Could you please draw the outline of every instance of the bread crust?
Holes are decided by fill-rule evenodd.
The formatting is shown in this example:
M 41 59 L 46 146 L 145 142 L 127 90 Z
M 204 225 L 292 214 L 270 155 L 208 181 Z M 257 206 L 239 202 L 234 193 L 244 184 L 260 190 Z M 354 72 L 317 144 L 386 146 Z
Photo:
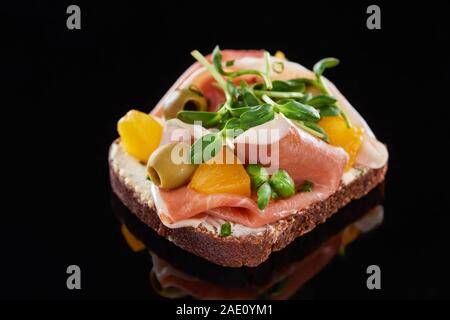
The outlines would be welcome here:
M 265 232 L 237 237 L 221 237 L 201 227 L 168 228 L 160 221 L 155 208 L 140 200 L 140 195 L 124 182 L 122 177 L 114 169 L 111 158 L 109 162 L 110 179 L 112 190 L 130 211 L 134 213 L 138 218 L 153 229 L 160 235 L 168 239 L 183 249 L 217 264 L 228 267 L 238 267 L 245 266 L 254 267 L 265 261 L 273 251 L 281 250 L 298 237 L 303 235 L 322 223 L 351 201 L 362 197 L 384 180 L 388 165 L 378 169 L 371 169 L 347 185 L 341 185 L 337 191 L 325 200 L 314 204 L 303 210 L 294 212 L 289 216 L 274 223 Z

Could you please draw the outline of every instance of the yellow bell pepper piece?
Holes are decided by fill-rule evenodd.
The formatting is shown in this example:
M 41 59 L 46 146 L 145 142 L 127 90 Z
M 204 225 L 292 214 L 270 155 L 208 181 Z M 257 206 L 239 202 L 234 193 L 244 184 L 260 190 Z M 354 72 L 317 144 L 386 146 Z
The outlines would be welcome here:
M 198 192 L 208 194 L 227 193 L 240 195 L 250 197 L 251 193 L 251 180 L 243 166 L 233 154 L 234 161 L 229 159 L 229 154 L 225 154 L 221 151 L 217 156 L 206 163 L 200 164 L 194 173 L 188 186 Z M 213 161 L 221 158 L 223 159 L 220 161 Z M 226 158 L 230 161 L 225 162 Z
M 320 120 L 318 124 L 324 129 L 327 134 L 329 138 L 329 143 L 332 145 L 342 147 L 349 155 L 349 160 L 347 164 L 345 169 L 346 171 L 352 168 L 358 152 L 362 144 L 364 131 L 363 128 L 353 126 L 349 129 L 347 126 L 344 119 L 340 116 L 335 116 L 333 117 L 324 117 Z
M 140 161 L 146 163 L 148 159 L 155 149 L 159 146 L 162 135 L 163 129 L 162 125 L 150 115 L 136 110 L 131 110 L 117 122 L 117 129 L 121 138 L 121 142 L 127 153 L 136 158 Z

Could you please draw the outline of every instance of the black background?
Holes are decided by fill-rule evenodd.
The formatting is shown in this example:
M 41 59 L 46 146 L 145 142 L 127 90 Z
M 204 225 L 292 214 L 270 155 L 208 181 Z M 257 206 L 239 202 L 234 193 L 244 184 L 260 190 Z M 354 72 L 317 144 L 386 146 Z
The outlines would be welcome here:
M 373 237 L 354 244 L 344 259 L 337 259 L 308 285 L 311 298 L 449 298 L 447 287 L 450 276 L 447 270 L 449 210 L 448 199 L 448 181 L 449 57 L 449 2 L 403 2 L 396 5 L 378 2 L 382 13 L 382 30 L 366 29 L 366 8 L 371 2 L 348 3 L 306 2 L 300 1 L 265 4 L 254 1 L 245 3 L 185 2 L 166 1 L 156 4 L 73 2 L 82 8 L 82 30 L 67 30 L 66 23 L 68 2 L 20 2 L 5 7 L 3 48 L 6 55 L 2 66 L 8 82 L 5 93 L 13 98 L 11 103 L 2 102 L 5 155 L 8 162 L 4 184 L 7 188 L 1 222 L 0 298 L 154 298 L 148 283 L 148 259 L 131 252 L 120 235 L 119 225 L 111 212 L 107 160 L 108 146 L 116 138 L 116 121 L 132 107 L 149 112 L 173 82 L 193 61 L 189 53 L 193 48 L 208 54 L 217 43 L 223 48 L 283 50 L 288 58 L 311 68 L 316 61 L 325 56 L 339 57 L 341 64 L 327 74 L 369 123 L 379 139 L 387 144 L 390 152 L 389 169 L 386 181 L 385 224 Z M 382 270 L 382 291 L 368 291 L 365 286 L 365 267 L 370 264 L 379 264 Z M 71 264 L 81 265 L 82 273 L 82 291 L 66 290 L 66 267 Z

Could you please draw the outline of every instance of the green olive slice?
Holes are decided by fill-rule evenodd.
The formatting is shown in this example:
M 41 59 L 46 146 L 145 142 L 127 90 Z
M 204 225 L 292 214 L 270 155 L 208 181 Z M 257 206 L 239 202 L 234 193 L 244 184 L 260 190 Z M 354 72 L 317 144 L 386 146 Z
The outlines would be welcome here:
M 191 164 L 189 155 L 190 145 L 182 142 L 174 142 L 161 146 L 153 152 L 148 161 L 147 166 L 147 172 L 150 179 L 156 186 L 166 189 L 171 189 L 179 187 L 189 182 L 190 178 L 198 166 L 194 164 Z
M 205 98 L 197 93 L 188 89 L 183 89 L 181 90 L 176 90 L 169 95 L 165 100 L 163 104 L 163 109 L 165 118 L 168 119 L 175 118 L 178 112 L 183 110 L 200 111 L 207 111 L 207 102 Z

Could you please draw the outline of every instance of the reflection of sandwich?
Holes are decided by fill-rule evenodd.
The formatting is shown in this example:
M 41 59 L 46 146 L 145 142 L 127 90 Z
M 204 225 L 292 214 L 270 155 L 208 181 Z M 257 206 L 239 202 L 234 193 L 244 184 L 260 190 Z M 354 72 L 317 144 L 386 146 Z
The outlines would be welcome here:
M 234 267 L 259 265 L 274 251 L 282 249 L 297 237 L 310 231 L 352 200 L 362 197 L 383 180 L 387 169 L 387 151 L 385 146 L 377 140 L 366 122 L 334 86 L 322 75 L 325 69 L 336 65 L 338 61 L 332 58 L 323 59 L 314 66 L 314 72 L 281 57 L 273 57 L 263 51 L 221 51 L 216 48 L 212 56 L 205 59 L 197 50 L 191 54 L 199 61 L 188 69 L 163 98 L 150 115 L 132 110 L 117 123 L 120 139 L 112 144 L 109 157 L 111 184 L 114 191 L 127 207 L 150 227 L 180 247 L 217 264 Z
M 131 248 L 135 251 L 149 250 L 152 258 L 152 269 L 150 275 L 150 282 L 155 292 L 166 298 L 176 298 L 190 296 L 200 299 L 286 299 L 292 296 L 310 279 L 328 264 L 338 252 L 342 253 L 345 247 L 357 238 L 359 234 L 368 232 L 381 223 L 383 218 L 383 208 L 379 204 L 382 194 L 382 188 L 376 188 L 370 194 L 342 209 L 342 213 L 332 218 L 329 222 L 318 227 L 312 232 L 299 238 L 288 246 L 285 250 L 274 253 L 268 260 L 255 268 L 226 268 L 208 262 L 180 249 L 165 239 L 157 236 L 124 207 L 117 198 L 113 196 L 113 207 L 115 212 L 122 224 L 122 230 L 124 237 Z

